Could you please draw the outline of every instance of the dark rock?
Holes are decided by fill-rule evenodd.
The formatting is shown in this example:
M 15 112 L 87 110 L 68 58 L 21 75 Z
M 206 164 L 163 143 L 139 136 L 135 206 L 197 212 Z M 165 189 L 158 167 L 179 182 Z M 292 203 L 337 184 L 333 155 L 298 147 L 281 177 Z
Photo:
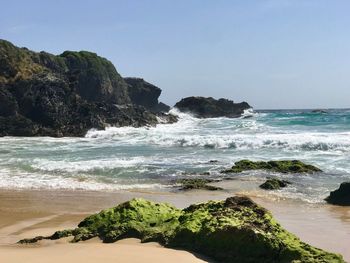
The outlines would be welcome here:
M 206 118 L 225 117 L 234 118 L 239 117 L 245 112 L 243 111 L 252 107 L 246 102 L 234 103 L 233 101 L 221 98 L 222 99 L 216 100 L 211 97 L 206 98 L 204 97 L 187 97 L 176 103 L 174 106 L 183 112 L 188 112 L 199 118 Z
M 284 262 L 300 262 L 319 263 L 324 262 L 345 263 L 340 255 L 327 252 L 309 245 L 303 242 L 293 234 L 287 231 L 275 220 L 270 212 L 255 203 L 249 198 L 241 196 L 228 198 L 224 201 L 209 201 L 205 203 L 192 205 L 182 210 L 166 203 L 156 203 L 141 199 L 134 199 L 114 207 L 89 216 L 79 223 L 78 228 L 64 232 L 64 237 L 72 234 L 72 242 L 78 242 L 97 237 L 107 244 L 125 238 L 139 238 L 143 242 L 158 242 L 167 247 L 184 249 L 210 257 L 215 261 L 231 263 L 235 262 L 246 263 L 259 262 L 263 263 Z M 36 237 L 35 239 L 18 242 L 23 243 L 36 242 Z M 50 236 L 44 239 L 51 239 L 54 235 Z
M 180 184 L 181 184 L 181 190 L 187 190 L 200 189 L 213 191 L 218 190 L 222 190 L 222 188 L 214 186 L 209 185 L 207 184 L 211 183 L 215 181 L 210 179 L 205 179 L 197 178 L 195 179 L 181 179 L 176 182 Z
M 336 205 L 346 206 L 350 206 L 350 182 L 343 182 L 337 190 L 331 192 L 329 196 L 325 199 L 328 203 Z
M 19 48 L 7 41 L 0 39 L 0 136 L 51 136 L 55 137 L 68 136 L 84 136 L 90 128 L 103 129 L 108 126 L 131 126 L 138 127 L 148 125 L 155 125 L 160 122 L 165 123 L 172 123 L 178 121 L 175 116 L 163 113 L 155 114 L 141 105 L 131 104 L 128 92 L 128 85 L 116 70 L 111 62 L 93 53 L 85 51 L 77 52 L 67 51 L 58 56 L 43 52 L 37 53 L 24 48 Z M 145 97 L 154 95 L 147 93 Z
M 267 190 L 278 190 L 287 186 L 292 183 L 289 182 L 289 181 L 277 179 L 278 178 L 270 178 L 265 181 L 267 182 L 265 182 L 259 186 L 261 188 Z
M 226 170 L 220 172 L 223 173 L 239 173 L 244 171 L 255 170 L 264 170 L 282 173 L 308 173 L 321 172 L 322 170 L 312 165 L 306 164 L 298 160 L 294 160 L 270 161 L 267 162 L 261 161 L 254 162 L 249 160 L 242 160 L 237 162 L 236 162 L 234 166 Z
M 128 85 L 128 92 L 132 103 L 143 106 L 147 109 L 154 112 L 167 112 L 171 109 L 169 106 L 161 102 L 158 102 L 158 99 L 161 93 L 161 89 L 145 81 L 141 78 L 127 78 L 123 78 Z
M 12 94 L 0 84 L 0 116 L 5 117 L 12 116 L 16 114 L 18 110 L 18 105 L 16 100 Z
M 322 113 L 323 114 L 328 113 L 326 110 L 318 109 L 314 110 L 312 110 L 312 113 Z
M 98 56 L 97 54 L 85 51 L 76 52 L 66 51 L 59 56 L 63 58 L 68 68 L 67 74 L 71 85 L 76 92 L 84 99 L 88 101 L 108 102 L 118 104 L 126 104 L 130 103 L 130 99 L 128 93 L 127 85 L 123 79 L 116 70 L 112 63 L 106 59 Z

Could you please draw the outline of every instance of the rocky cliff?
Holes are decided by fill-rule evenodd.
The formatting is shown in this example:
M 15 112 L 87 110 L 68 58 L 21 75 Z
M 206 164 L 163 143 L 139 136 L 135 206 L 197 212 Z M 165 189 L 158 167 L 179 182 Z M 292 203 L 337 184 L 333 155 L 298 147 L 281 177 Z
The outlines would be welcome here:
M 116 126 L 134 126 L 155 125 L 158 121 L 157 115 L 146 109 L 147 105 L 138 102 L 134 98 L 130 100 L 129 91 L 130 85 L 120 75 L 110 61 L 93 53 L 85 51 L 76 52 L 67 51 L 57 56 L 44 52 L 34 52 L 24 48 L 18 48 L 8 41 L 0 40 L 0 136 L 12 135 L 17 136 L 82 136 L 91 128 L 101 129 L 109 125 Z M 154 96 L 153 91 L 144 91 L 143 96 L 152 100 Z M 159 113 L 163 119 L 170 121 L 176 121 L 175 117 Z M 158 98 L 161 90 L 157 88 Z
M 167 112 L 171 109 L 169 106 L 163 103 L 158 101 L 158 99 L 161 93 L 161 89 L 145 81 L 141 78 L 124 78 L 124 79 L 128 85 L 128 90 L 129 96 L 132 102 L 137 105 L 141 105 L 150 110 L 156 112 Z

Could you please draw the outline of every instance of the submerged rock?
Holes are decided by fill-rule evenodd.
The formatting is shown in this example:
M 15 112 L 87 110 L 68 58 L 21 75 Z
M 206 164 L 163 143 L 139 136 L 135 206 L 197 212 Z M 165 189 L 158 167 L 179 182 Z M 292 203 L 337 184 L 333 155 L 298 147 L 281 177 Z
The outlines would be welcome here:
M 239 173 L 244 171 L 253 170 L 264 170 L 282 173 L 308 173 L 321 172 L 322 170 L 312 165 L 306 164 L 298 160 L 293 160 L 271 161 L 266 162 L 262 161 L 258 161 L 256 162 L 248 160 L 242 160 L 237 162 L 229 169 L 221 171 L 221 173 Z
M 329 196 L 325 199 L 328 203 L 336 205 L 349 206 L 350 206 L 350 182 L 343 182 L 337 190 L 331 192 Z
M 289 181 L 277 179 L 278 178 L 269 178 L 262 184 L 259 187 L 266 190 L 278 190 L 287 186 L 292 183 L 289 182 Z
M 188 112 L 194 115 L 199 118 L 206 118 L 225 117 L 234 118 L 239 117 L 245 112 L 243 111 L 252 107 L 246 102 L 234 103 L 233 101 L 221 98 L 222 99 L 217 100 L 211 97 L 206 98 L 204 97 L 187 97 L 176 103 L 174 106 L 183 112 Z
M 195 179 L 181 179 L 176 182 L 180 184 L 181 184 L 181 190 L 187 190 L 200 189 L 213 191 L 218 190 L 222 190 L 222 188 L 210 185 L 207 184 L 211 183 L 216 181 L 209 179 L 205 179 L 197 178 Z
M 45 238 L 52 239 L 64 232 L 63 236 L 72 236 L 72 242 L 78 242 L 98 236 L 102 241 L 108 243 L 129 237 L 138 238 L 143 242 L 155 241 L 167 247 L 174 248 L 181 248 L 208 256 L 220 262 L 238 262 L 242 263 L 255 262 L 314 262 L 344 262 L 340 255 L 329 253 L 311 246 L 301 241 L 294 235 L 282 228 L 275 220 L 269 212 L 246 197 L 232 197 L 222 201 L 214 201 L 193 205 L 181 210 L 165 203 L 156 203 L 140 199 L 135 199 L 121 204 L 113 208 L 107 209 L 86 218 L 73 230 L 64 231 Z M 18 241 L 22 243 L 28 243 L 36 240 L 35 238 Z
M 83 51 L 77 52 L 67 51 L 57 56 L 44 52 L 37 53 L 24 48 L 20 48 L 5 40 L 0 40 L 0 136 L 51 136 L 55 137 L 70 136 L 84 136 L 90 128 L 103 129 L 109 126 L 131 126 L 138 127 L 148 125 L 155 125 L 160 122 L 176 121 L 176 117 L 170 117 L 164 113 L 156 114 L 145 108 L 143 104 L 132 103 L 128 90 L 129 86 L 117 71 L 111 62 L 91 52 Z M 154 99 L 150 93 L 145 93 L 143 99 Z
M 312 110 L 312 113 L 323 113 L 321 114 L 329 113 L 325 110 L 320 109 L 319 109 Z

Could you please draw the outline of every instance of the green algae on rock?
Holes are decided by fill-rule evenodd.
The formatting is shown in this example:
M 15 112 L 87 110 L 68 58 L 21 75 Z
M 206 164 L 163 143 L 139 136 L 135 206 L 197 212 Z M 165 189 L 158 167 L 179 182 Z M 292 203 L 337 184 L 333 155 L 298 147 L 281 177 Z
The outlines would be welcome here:
M 278 190 L 287 186 L 292 183 L 289 182 L 289 181 L 277 179 L 278 178 L 268 178 L 264 183 L 259 186 L 261 188 L 267 190 Z
M 142 242 L 155 241 L 167 247 L 174 248 L 181 248 L 208 256 L 220 262 L 239 262 L 243 263 L 254 262 L 344 262 L 341 256 L 315 248 L 301 241 L 294 235 L 286 231 L 277 223 L 269 212 L 255 203 L 249 197 L 230 197 L 223 201 L 214 201 L 193 205 L 181 210 L 165 203 L 156 203 L 141 199 L 135 199 L 121 204 L 113 208 L 107 209 L 86 218 L 73 230 L 59 231 L 49 237 L 43 237 L 18 241 L 22 243 L 29 243 L 44 239 L 55 239 L 60 237 L 73 236 L 72 242 L 78 242 L 98 236 L 103 242 L 113 242 L 128 237 L 140 238 Z
M 205 179 L 197 178 L 195 179 L 181 179 L 176 182 L 180 184 L 181 184 L 181 190 L 185 190 L 200 189 L 213 191 L 218 190 L 222 190 L 222 188 L 220 187 L 213 186 L 207 184 L 214 182 L 214 180 L 209 179 Z
M 340 187 L 334 191 L 331 192 L 329 196 L 325 199 L 328 203 L 336 205 L 349 206 L 350 206 L 350 182 L 345 182 L 341 183 Z
M 229 169 L 221 171 L 221 173 L 238 173 L 249 170 L 265 170 L 282 173 L 308 173 L 321 172 L 322 170 L 312 165 L 306 164 L 298 160 L 292 160 L 270 161 L 266 162 L 262 161 L 258 161 L 256 162 L 248 160 L 242 160 L 237 162 Z

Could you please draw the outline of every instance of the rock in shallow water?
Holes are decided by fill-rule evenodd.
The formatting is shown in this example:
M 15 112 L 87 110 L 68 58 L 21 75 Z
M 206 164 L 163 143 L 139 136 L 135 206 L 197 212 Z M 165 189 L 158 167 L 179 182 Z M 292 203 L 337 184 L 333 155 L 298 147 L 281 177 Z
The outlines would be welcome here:
M 328 203 L 336 205 L 349 206 L 350 206 L 350 182 L 343 182 L 337 190 L 331 192 L 329 196 L 325 199 Z
M 181 248 L 208 256 L 220 262 L 238 262 L 242 263 L 257 262 L 344 262 L 341 256 L 318 249 L 300 241 L 297 237 L 283 229 L 274 219 L 269 212 L 246 197 L 232 197 L 222 201 L 214 201 L 193 205 L 181 210 L 165 203 L 156 203 L 141 199 L 135 199 L 121 204 L 113 208 L 107 209 L 86 218 L 73 230 L 59 231 L 45 239 L 56 239 L 62 237 L 73 236 L 72 242 L 78 242 L 98 236 L 103 242 L 112 242 L 129 237 L 140 238 L 142 242 L 155 241 L 167 247 L 176 248 Z M 29 243 L 43 239 L 41 238 L 21 240 L 20 243 Z
M 287 186 L 289 185 L 287 184 L 292 184 L 289 181 L 277 179 L 278 178 L 269 178 L 262 184 L 259 187 L 266 190 L 278 190 Z
M 266 162 L 262 161 L 258 161 L 256 162 L 248 160 L 242 160 L 237 162 L 229 169 L 221 171 L 221 173 L 239 173 L 244 171 L 255 170 L 265 170 L 274 172 L 285 173 L 308 173 L 321 172 L 322 170 L 312 165 L 306 164 L 298 160 L 294 160 L 270 161 Z
M 174 106 L 183 112 L 188 112 L 194 115 L 199 118 L 208 118 L 223 117 L 236 118 L 242 116 L 245 110 L 251 108 L 251 107 L 247 102 L 235 103 L 233 101 L 221 98 L 222 99 L 216 100 L 211 97 L 206 98 L 204 97 L 187 97 L 176 103 Z
M 181 190 L 191 190 L 198 189 L 214 191 L 217 190 L 222 190 L 222 188 L 220 187 L 213 186 L 207 184 L 214 182 L 214 180 L 208 179 L 197 178 L 195 179 L 181 179 L 176 182 L 180 184 L 181 184 Z

